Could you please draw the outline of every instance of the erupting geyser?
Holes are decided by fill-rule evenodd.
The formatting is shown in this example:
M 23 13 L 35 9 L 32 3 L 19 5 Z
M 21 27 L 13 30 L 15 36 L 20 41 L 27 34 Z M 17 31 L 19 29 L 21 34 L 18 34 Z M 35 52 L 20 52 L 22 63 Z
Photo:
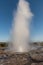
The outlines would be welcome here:
M 12 37 L 10 45 L 9 49 L 10 47 L 10 51 L 11 50 L 15 52 L 28 52 L 30 48 L 29 43 L 29 29 L 30 21 L 33 15 L 30 10 L 29 3 L 27 1 L 23 0 L 19 0 L 19 1 L 16 13 L 15 13 L 13 21 L 12 34 L 11 33 Z

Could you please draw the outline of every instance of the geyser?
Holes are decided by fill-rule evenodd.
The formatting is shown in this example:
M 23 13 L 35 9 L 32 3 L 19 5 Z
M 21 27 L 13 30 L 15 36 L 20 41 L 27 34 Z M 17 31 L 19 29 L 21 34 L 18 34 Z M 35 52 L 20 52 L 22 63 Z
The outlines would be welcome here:
M 12 32 L 11 36 L 12 35 L 10 46 L 11 47 L 9 47 L 11 51 L 18 52 L 28 52 L 30 48 L 29 43 L 29 29 L 30 21 L 33 15 L 31 11 L 30 10 L 29 3 L 27 1 L 23 0 L 19 0 L 19 1 L 16 13 L 15 14 L 13 20 Z

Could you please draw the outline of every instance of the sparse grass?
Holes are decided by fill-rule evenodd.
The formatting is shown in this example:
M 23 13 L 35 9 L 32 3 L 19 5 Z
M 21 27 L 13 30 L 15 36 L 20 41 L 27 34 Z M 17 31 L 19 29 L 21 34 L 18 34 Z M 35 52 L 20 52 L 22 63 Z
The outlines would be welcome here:
M 0 42 L 0 47 L 7 47 L 8 45 L 8 43 L 4 42 Z

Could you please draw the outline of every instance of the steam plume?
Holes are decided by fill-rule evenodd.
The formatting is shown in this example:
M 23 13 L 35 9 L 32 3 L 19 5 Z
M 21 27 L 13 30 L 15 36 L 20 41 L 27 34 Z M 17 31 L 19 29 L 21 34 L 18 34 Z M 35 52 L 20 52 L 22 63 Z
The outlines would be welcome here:
M 19 0 L 19 1 L 16 13 L 14 16 L 13 28 L 12 31 L 12 45 L 10 46 L 11 50 L 15 51 L 16 52 L 25 52 L 29 51 L 30 48 L 28 42 L 29 44 L 29 29 L 30 21 L 33 15 L 30 10 L 29 3 L 27 1 L 23 0 Z

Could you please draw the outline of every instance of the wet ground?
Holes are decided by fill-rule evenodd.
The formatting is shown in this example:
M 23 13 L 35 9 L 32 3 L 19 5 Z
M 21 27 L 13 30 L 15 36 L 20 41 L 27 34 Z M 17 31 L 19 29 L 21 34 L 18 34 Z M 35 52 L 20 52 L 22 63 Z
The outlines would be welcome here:
M 41 47 L 35 50 L 31 50 L 30 52 L 24 53 L 13 53 L 9 51 L 0 50 L 0 65 L 43 65 L 43 47 Z

